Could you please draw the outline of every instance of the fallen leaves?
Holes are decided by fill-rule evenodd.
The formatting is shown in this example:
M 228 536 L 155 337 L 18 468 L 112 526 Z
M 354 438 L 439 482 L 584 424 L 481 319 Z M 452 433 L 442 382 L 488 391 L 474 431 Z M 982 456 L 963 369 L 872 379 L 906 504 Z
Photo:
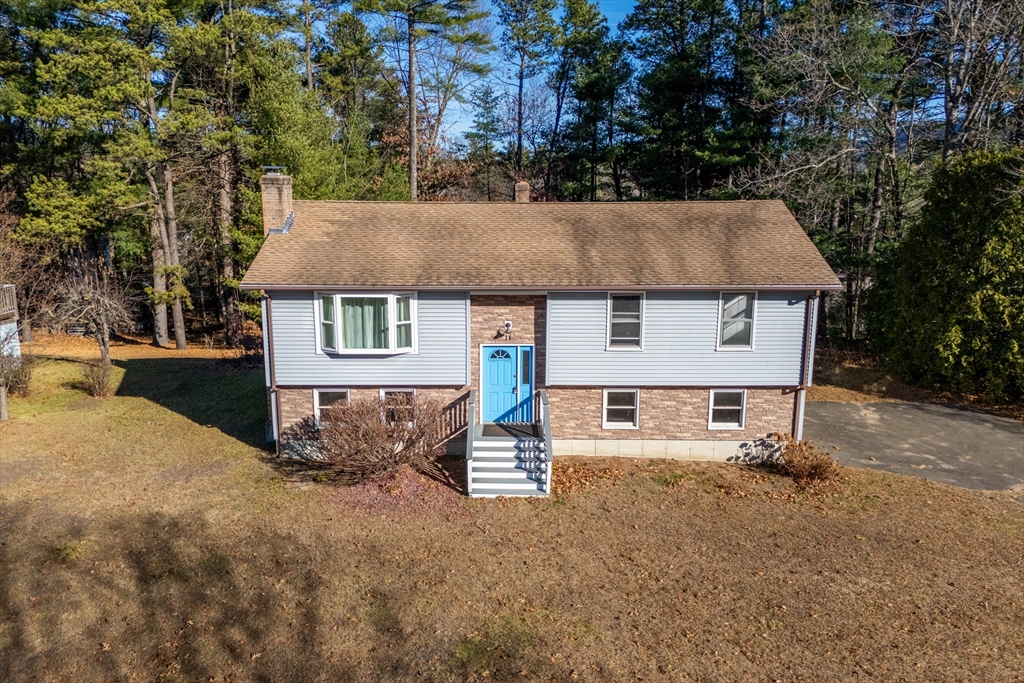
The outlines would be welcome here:
M 581 463 L 560 461 L 556 460 L 553 465 L 552 480 L 552 491 L 557 494 L 568 494 L 577 492 L 581 490 L 594 487 L 599 482 L 617 482 L 625 476 L 624 471 L 610 467 L 596 467 Z

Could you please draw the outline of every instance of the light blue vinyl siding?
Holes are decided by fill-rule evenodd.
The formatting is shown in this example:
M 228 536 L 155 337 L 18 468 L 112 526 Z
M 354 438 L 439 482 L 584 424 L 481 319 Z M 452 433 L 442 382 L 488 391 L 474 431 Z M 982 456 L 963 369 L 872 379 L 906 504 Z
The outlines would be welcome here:
M 272 320 L 276 381 L 279 386 L 410 386 L 447 385 L 462 386 L 468 383 L 468 294 L 464 292 L 418 292 L 418 353 L 387 356 L 342 356 L 316 353 L 315 314 L 312 292 L 278 292 L 269 292 L 272 299 Z
M 644 303 L 643 350 L 606 350 L 607 328 L 607 292 L 563 292 L 548 294 L 548 384 L 556 386 L 734 386 L 799 386 L 807 292 L 759 292 L 755 311 L 753 351 L 716 351 L 718 320 L 719 292 L 666 292 L 648 291 Z

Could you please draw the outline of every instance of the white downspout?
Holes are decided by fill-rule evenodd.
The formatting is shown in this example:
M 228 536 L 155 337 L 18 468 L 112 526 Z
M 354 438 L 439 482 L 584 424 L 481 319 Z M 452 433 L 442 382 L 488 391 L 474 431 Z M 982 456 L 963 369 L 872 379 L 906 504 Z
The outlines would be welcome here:
M 794 438 L 799 441 L 803 440 L 803 433 L 806 397 L 807 390 L 812 383 L 814 358 L 819 302 L 820 304 L 820 291 L 816 291 L 813 297 L 808 297 L 807 329 L 805 331 L 805 347 L 804 374 L 801 385 L 798 390 L 797 405 L 797 415 Z

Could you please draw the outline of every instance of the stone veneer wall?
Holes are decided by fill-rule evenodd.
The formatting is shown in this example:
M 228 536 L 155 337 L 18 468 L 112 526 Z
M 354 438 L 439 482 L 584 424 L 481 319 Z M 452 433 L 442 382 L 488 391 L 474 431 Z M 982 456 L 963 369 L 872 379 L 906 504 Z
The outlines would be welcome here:
M 281 428 L 283 433 L 313 414 L 313 387 L 289 387 L 279 389 L 281 412 Z M 457 408 L 464 405 L 468 395 L 468 390 L 461 387 L 396 387 L 388 386 L 384 389 L 401 388 L 415 388 L 417 396 L 430 396 L 439 398 L 456 413 L 464 426 L 465 422 L 464 407 L 460 415 Z M 355 400 L 378 398 L 380 387 L 349 387 L 350 399 Z
M 480 348 L 483 344 L 535 345 L 535 387 L 541 388 L 545 385 L 546 311 L 546 295 L 471 295 L 471 317 L 470 349 L 471 355 L 471 385 L 479 391 L 480 375 Z M 512 321 L 512 338 L 506 341 L 499 331 L 505 321 Z
M 779 389 L 747 389 L 744 430 L 708 430 L 710 390 L 706 388 L 640 388 L 638 429 L 602 429 L 603 394 L 601 388 L 581 387 L 549 387 L 547 391 L 551 413 L 553 439 L 580 439 L 732 441 L 756 439 L 773 432 L 792 433 L 796 393 Z

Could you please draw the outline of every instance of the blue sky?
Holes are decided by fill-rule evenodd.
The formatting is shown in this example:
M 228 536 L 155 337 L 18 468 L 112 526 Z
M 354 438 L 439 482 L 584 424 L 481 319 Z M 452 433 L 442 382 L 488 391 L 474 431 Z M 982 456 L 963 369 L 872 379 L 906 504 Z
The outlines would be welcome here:
M 609 25 L 614 33 L 618 24 L 628 15 L 635 5 L 635 0 L 598 0 L 598 5 L 607 18 Z M 472 114 L 468 106 L 456 106 L 452 118 L 453 126 L 450 132 L 457 138 L 471 128 Z
M 614 29 L 625 17 L 632 9 L 635 3 L 634 0 L 599 0 L 598 4 L 608 20 L 609 25 Z

